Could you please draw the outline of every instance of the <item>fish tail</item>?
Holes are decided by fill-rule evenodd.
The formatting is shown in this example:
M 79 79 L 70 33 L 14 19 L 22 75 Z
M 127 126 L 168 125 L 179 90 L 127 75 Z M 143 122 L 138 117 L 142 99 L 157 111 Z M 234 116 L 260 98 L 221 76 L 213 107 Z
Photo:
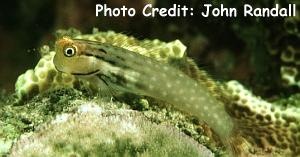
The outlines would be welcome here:
M 234 132 L 228 138 L 223 141 L 224 144 L 227 149 L 226 154 L 225 156 L 232 157 L 247 157 L 247 153 L 250 146 L 249 145 L 247 141 L 241 134 L 236 131 L 232 131 Z

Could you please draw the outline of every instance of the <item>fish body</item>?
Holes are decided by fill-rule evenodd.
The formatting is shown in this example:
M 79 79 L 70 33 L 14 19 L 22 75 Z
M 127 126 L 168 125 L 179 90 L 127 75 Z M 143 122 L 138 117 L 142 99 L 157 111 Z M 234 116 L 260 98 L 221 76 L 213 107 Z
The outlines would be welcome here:
M 120 47 L 109 44 L 79 39 L 72 39 L 68 37 L 60 38 L 56 43 L 56 54 L 53 61 L 56 68 L 59 71 L 79 76 L 93 77 L 103 82 L 114 89 L 151 97 L 167 102 L 180 110 L 193 115 L 205 122 L 219 135 L 221 140 L 226 143 L 232 134 L 233 128 L 234 126 L 233 121 L 226 111 L 223 104 L 210 94 L 209 89 L 200 83 L 191 78 L 181 71 L 168 64 L 160 62 L 154 59 L 139 54 Z

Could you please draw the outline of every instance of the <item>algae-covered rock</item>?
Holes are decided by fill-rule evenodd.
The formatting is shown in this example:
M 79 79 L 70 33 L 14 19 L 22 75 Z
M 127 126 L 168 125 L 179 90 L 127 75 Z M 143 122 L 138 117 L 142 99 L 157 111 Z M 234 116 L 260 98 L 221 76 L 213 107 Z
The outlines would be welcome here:
M 15 106 L 8 104 L 4 105 L 0 110 L 0 138 L 0 155 L 25 156 L 30 156 L 34 154 L 38 156 L 57 156 L 74 154 L 81 155 L 87 154 L 93 156 L 93 154 L 101 152 L 108 156 L 125 153 L 130 156 L 140 154 L 145 156 L 168 155 L 173 155 L 172 152 L 194 156 L 198 156 L 203 153 L 211 156 L 212 152 L 199 143 L 207 144 L 208 140 L 196 130 L 200 129 L 188 118 L 178 112 L 160 108 L 148 110 L 141 112 L 131 110 L 132 107 L 127 104 L 118 102 L 109 98 L 91 97 L 87 94 L 72 88 L 63 88 L 65 89 L 52 90 L 39 94 L 26 103 L 20 106 Z M 135 105 L 142 105 L 142 102 L 153 105 L 154 104 L 145 99 L 136 99 Z M 115 142 L 106 145 L 110 138 Z M 133 126 L 137 130 L 131 130 Z M 37 154 L 45 152 L 49 154 Z M 141 141 L 136 143 L 137 139 Z M 38 151 L 40 150 L 49 150 L 47 151 Z
M 144 157 L 153 156 L 172 156 L 176 157 L 187 156 L 195 156 L 212 157 L 213 155 L 208 149 L 200 145 L 182 133 L 170 126 L 158 125 L 151 122 L 136 111 L 124 109 L 112 110 L 106 110 L 98 105 L 90 102 L 83 102 L 81 106 L 78 106 L 76 113 L 59 115 L 48 124 L 32 134 L 27 135 L 23 135 L 13 148 L 10 156 L 66 156 L 140 156 Z M 107 102 L 102 102 L 101 106 L 107 104 Z

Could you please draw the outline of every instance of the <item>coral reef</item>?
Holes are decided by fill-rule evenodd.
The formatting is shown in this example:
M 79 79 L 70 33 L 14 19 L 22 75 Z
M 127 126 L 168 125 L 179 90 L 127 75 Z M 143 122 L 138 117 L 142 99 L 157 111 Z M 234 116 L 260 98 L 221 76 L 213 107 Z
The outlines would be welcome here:
M 228 112 L 235 120 L 238 125 L 236 129 L 240 130 L 239 134 L 246 139 L 250 146 L 248 154 L 263 155 L 269 154 L 276 155 L 288 155 L 290 156 L 299 154 L 299 112 L 297 95 L 292 96 L 288 99 L 270 103 L 254 95 L 248 90 L 235 81 L 231 81 L 226 84 L 226 90 L 217 82 L 211 79 L 204 71 L 200 70 L 192 61 L 184 59 L 186 47 L 178 40 L 173 42 L 167 43 L 156 40 L 139 40 L 122 34 L 111 32 L 98 32 L 96 29 L 93 34 L 82 35 L 72 31 L 62 32 L 62 35 L 71 35 L 75 38 L 106 42 L 113 44 L 154 59 L 163 62 L 176 66 L 189 76 L 209 88 L 210 93 L 225 104 Z M 2 117 L 0 117 L 1 132 L 1 149 L 7 150 L 11 145 L 13 140 L 24 133 L 34 131 L 33 135 L 24 141 L 34 138 L 40 133 L 35 131 L 35 128 L 49 121 L 56 115 L 61 115 L 65 112 L 69 114 L 75 106 L 79 105 L 70 100 L 91 99 L 87 97 L 83 97 L 83 93 L 76 90 L 53 90 L 58 88 L 69 87 L 77 88 L 79 86 L 83 87 L 88 90 L 92 89 L 93 85 L 86 81 L 81 80 L 69 75 L 56 72 L 52 59 L 55 52 L 50 50 L 47 46 L 42 49 L 42 58 L 34 70 L 30 70 L 20 76 L 16 84 L 16 91 L 19 102 L 26 100 L 31 100 L 24 106 L 14 107 L 9 105 L 0 110 Z M 219 141 L 205 124 L 199 122 L 186 114 L 168 108 L 169 104 L 145 97 L 135 95 L 126 100 L 129 108 L 134 108 L 140 111 L 153 122 L 158 123 L 167 123 L 177 127 L 197 141 L 207 146 L 217 154 L 222 154 L 219 148 L 219 143 L 214 141 Z M 54 123 L 46 126 L 45 131 L 55 127 Z M 36 97 L 32 100 L 28 99 L 37 94 L 42 95 Z M 78 123 L 83 117 L 78 117 Z M 115 109 L 119 107 L 112 107 Z
M 11 80 L 17 76 L 23 70 L 33 66 L 38 57 L 32 53 L 36 51 L 33 47 L 51 40 L 50 32 L 58 28 L 73 26 L 83 31 L 89 31 L 92 26 L 97 26 L 104 31 L 112 29 L 118 31 L 122 31 L 141 38 L 151 38 L 155 40 L 143 40 L 111 31 L 101 32 L 95 29 L 92 34 L 82 34 L 76 30 L 58 31 L 62 35 L 68 35 L 75 38 L 109 43 L 141 54 L 176 67 L 208 89 L 211 94 L 225 105 L 227 111 L 236 123 L 236 136 L 241 136 L 246 139 L 239 143 L 235 143 L 245 154 L 240 156 L 299 156 L 300 126 L 300 96 L 299 92 L 300 86 L 300 21 L 299 10 L 296 17 L 256 18 L 245 18 L 240 15 L 233 19 L 212 17 L 202 18 L 196 15 L 205 2 L 199 0 L 187 1 L 176 1 L 177 4 L 195 8 L 195 16 L 182 18 L 161 18 L 125 17 L 113 18 L 107 17 L 95 18 L 92 8 L 97 1 L 48 1 L 39 2 L 31 0 L 24 2 L 7 1 L 1 10 L 5 12 L 0 37 L 1 44 L 0 63 L 0 86 L 10 90 L 13 83 Z M 85 155 L 86 151 L 92 153 L 99 151 L 93 147 L 88 148 L 87 139 L 102 145 L 101 141 L 90 140 L 96 137 L 101 137 L 98 132 L 93 132 L 87 129 L 110 130 L 118 135 L 120 130 L 117 126 L 113 128 L 109 128 L 108 118 L 125 116 L 126 120 L 135 124 L 139 123 L 139 118 L 143 118 L 147 125 L 136 125 L 141 128 L 145 127 L 155 128 L 164 135 L 170 133 L 170 136 L 183 137 L 189 148 L 198 151 L 202 149 L 201 144 L 206 146 L 217 156 L 222 155 L 225 146 L 208 125 L 193 116 L 190 112 L 184 113 L 174 109 L 168 103 L 140 95 L 131 95 L 127 93 L 123 93 L 117 97 L 110 97 L 103 99 L 94 83 L 66 74 L 57 72 L 52 62 L 55 53 L 50 41 L 50 46 L 43 46 L 40 51 L 41 58 L 36 67 L 19 76 L 15 86 L 15 92 L 17 100 L 12 96 L 4 94 L 0 88 L 0 156 L 15 155 L 19 157 L 21 152 L 38 153 L 27 149 L 36 148 L 49 150 L 48 154 L 74 156 Z M 125 4 L 138 10 L 142 8 L 145 2 L 153 3 L 157 7 L 163 7 L 167 8 L 175 2 L 171 0 L 161 1 L 149 0 L 121 2 L 113 0 L 98 3 L 107 3 L 113 7 L 118 7 Z M 283 7 L 290 3 L 295 3 L 299 9 L 300 5 L 300 0 L 264 0 L 247 2 L 256 7 L 272 7 L 275 3 Z M 71 131 L 72 139 L 62 138 L 63 142 L 57 145 L 65 150 L 51 149 L 52 145 L 58 141 L 47 142 L 53 134 L 62 137 L 66 135 L 56 131 L 65 126 L 66 131 Z M 227 1 L 211 1 L 212 5 L 218 7 L 221 3 L 228 7 L 233 7 L 242 12 L 243 1 L 225 0 Z M 86 133 L 91 136 L 84 136 L 84 143 L 77 142 L 78 134 L 72 131 L 76 130 L 77 126 L 88 126 L 85 122 L 90 120 L 97 123 L 89 128 L 78 128 L 82 132 Z M 139 151 L 141 145 L 134 143 L 136 138 L 134 134 L 129 136 L 135 138 L 131 141 L 126 139 L 130 146 L 128 155 L 137 153 L 133 149 Z M 224 83 L 226 89 L 218 82 L 213 79 L 203 70 L 199 70 L 197 64 L 201 66 L 218 80 L 239 80 Z M 115 147 L 105 145 L 105 150 L 124 150 L 121 142 Z M 83 104 L 95 104 L 91 107 L 99 113 L 89 112 L 91 108 L 84 108 Z M 158 146 L 149 142 L 142 146 L 151 149 Z M 176 148 L 172 144 L 176 139 L 169 140 L 169 136 L 165 136 L 166 141 L 171 142 L 171 149 Z M 78 152 L 72 151 L 80 145 L 85 147 Z M 186 59 L 186 51 L 196 62 Z M 207 114 L 214 114 L 212 109 L 208 108 Z M 56 122 L 60 118 L 66 118 L 66 121 Z M 154 135 L 146 129 L 144 134 Z M 177 133 L 178 130 L 184 133 L 190 137 Z M 79 110 L 89 110 L 87 114 Z M 12 12 L 10 7 L 14 7 L 16 11 Z M 166 129 L 173 130 L 166 133 Z M 100 117 L 94 116 L 101 113 Z M 40 144 L 38 148 L 35 144 Z
M 50 52 L 48 47 L 44 45 L 45 52 L 44 52 L 40 54 L 44 54 L 37 64 L 35 68 L 33 69 L 28 70 L 23 74 L 19 76 L 16 82 L 15 87 L 16 93 L 19 99 L 21 100 L 30 98 L 35 95 L 48 89 L 54 89 L 60 87 L 73 87 L 76 81 L 76 79 L 74 76 L 62 73 L 57 72 L 53 64 L 53 58 L 55 54 L 54 50 Z
M 228 106 L 228 110 L 231 114 L 236 119 L 237 123 L 240 123 L 239 127 L 243 128 L 242 136 L 248 139 L 251 144 L 256 146 L 256 148 L 262 148 L 266 152 L 270 152 L 274 151 L 277 152 L 286 153 L 285 156 L 288 154 L 291 156 L 298 155 L 300 152 L 300 145 L 299 140 L 300 134 L 299 130 L 300 114 L 300 109 L 295 106 L 291 105 L 287 106 L 279 105 L 274 104 L 276 103 L 270 103 L 260 98 L 255 96 L 248 90 L 236 81 L 228 81 L 226 86 L 233 97 L 233 103 Z M 296 100 L 291 98 L 289 101 L 285 101 L 286 104 L 290 104 Z

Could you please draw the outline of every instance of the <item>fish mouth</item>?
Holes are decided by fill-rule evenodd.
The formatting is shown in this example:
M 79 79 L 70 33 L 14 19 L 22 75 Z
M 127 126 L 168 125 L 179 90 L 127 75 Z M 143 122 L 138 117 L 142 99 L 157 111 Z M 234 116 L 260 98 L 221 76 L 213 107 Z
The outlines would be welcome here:
M 97 73 L 101 70 L 98 69 L 97 70 L 85 73 L 70 73 L 73 75 L 81 75 L 79 76 L 88 75 L 92 75 Z

